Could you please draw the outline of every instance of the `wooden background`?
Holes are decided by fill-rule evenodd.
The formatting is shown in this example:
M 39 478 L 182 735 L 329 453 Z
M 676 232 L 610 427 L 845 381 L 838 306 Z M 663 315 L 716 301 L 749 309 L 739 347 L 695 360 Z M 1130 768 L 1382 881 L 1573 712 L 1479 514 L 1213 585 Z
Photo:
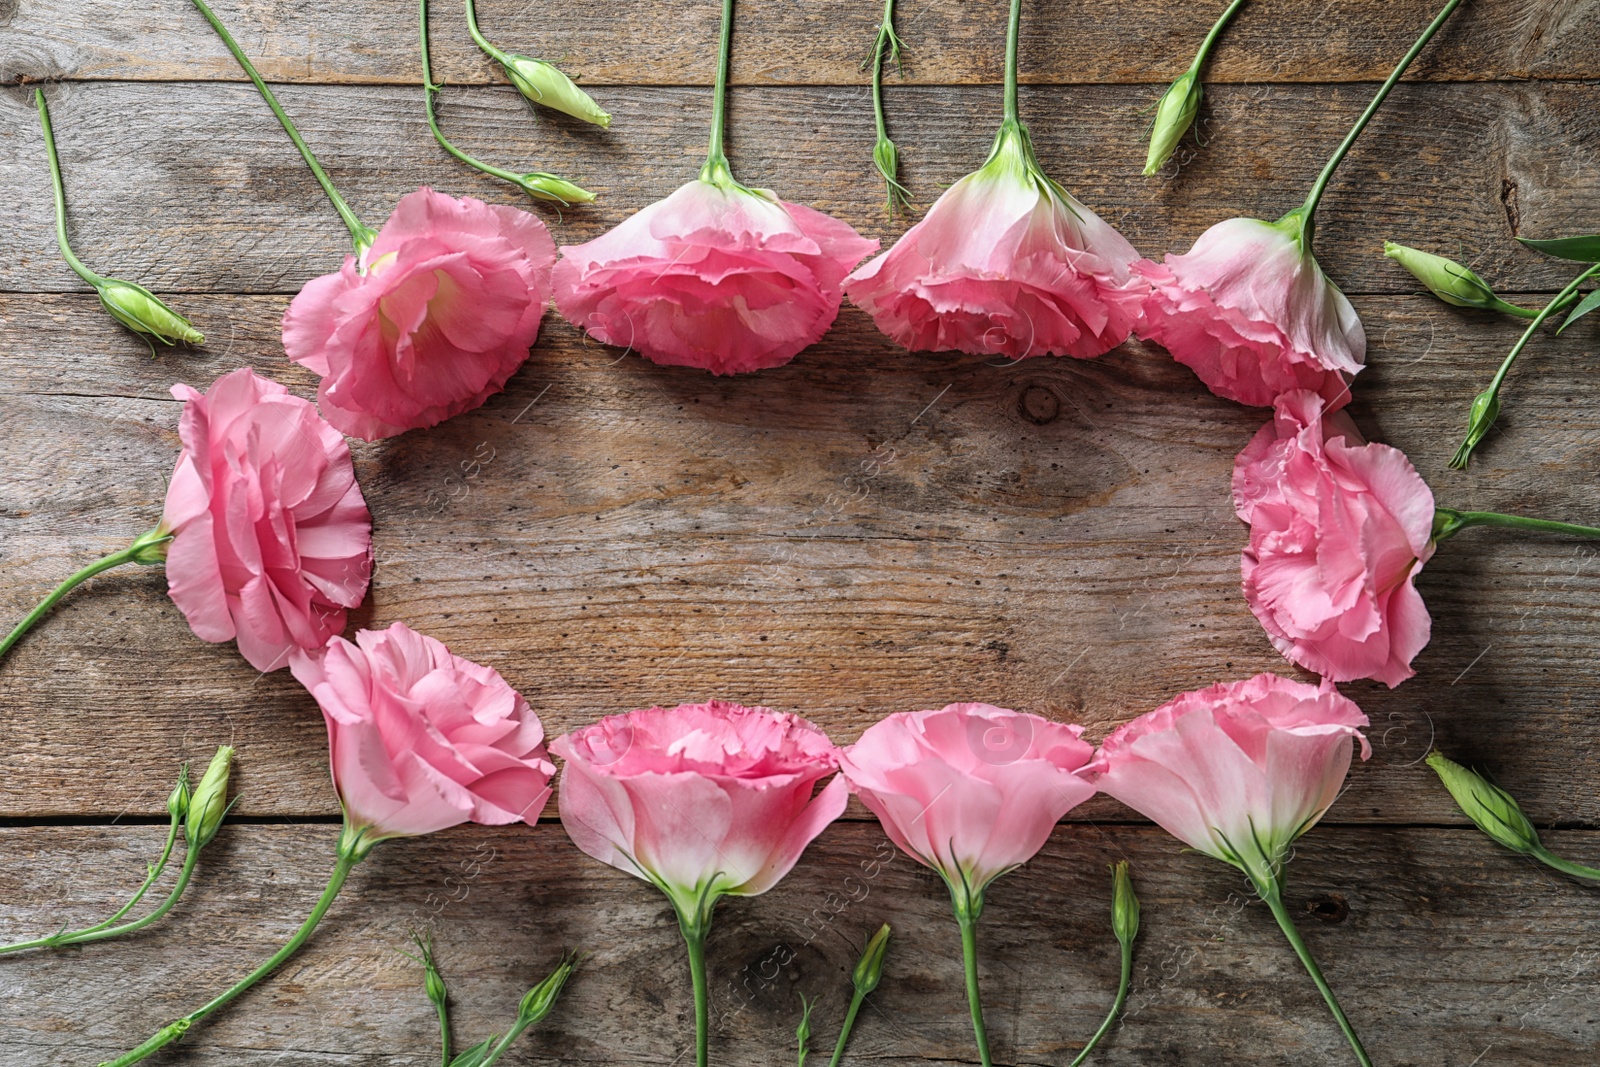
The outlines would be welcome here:
M 720 697 L 805 712 L 843 744 L 882 714 L 974 698 L 1085 723 L 1092 739 L 1181 690 L 1287 666 L 1268 645 L 1237 589 L 1241 529 L 1227 500 L 1231 461 L 1265 416 L 1213 398 L 1159 350 L 1133 343 L 1095 362 L 905 354 L 847 307 L 830 335 L 787 367 L 729 381 L 620 355 L 553 319 L 504 394 L 446 425 L 355 450 L 375 522 L 377 577 L 354 626 L 403 620 L 506 674 L 557 732 L 633 706 Z M 341 261 L 345 235 L 302 163 L 210 30 L 185 0 L 0 0 L 0 617 L 15 618 L 69 571 L 155 524 L 178 445 L 169 388 L 249 364 L 309 397 L 314 379 L 283 359 L 277 324 L 291 294 Z M 1451 543 L 1421 574 L 1435 637 L 1402 688 L 1346 687 L 1372 718 L 1375 754 L 1293 862 L 1289 894 L 1307 937 L 1379 1065 L 1589 1065 L 1600 1042 L 1600 897 L 1496 848 L 1464 823 L 1421 760 L 1431 743 L 1492 770 L 1573 858 L 1600 858 L 1596 733 L 1600 584 L 1595 547 L 1475 531 Z M 0 961 L 0 1065 L 97 1063 L 225 986 L 289 934 L 321 888 L 337 831 L 320 715 L 286 672 L 258 677 L 231 648 L 194 640 L 154 572 L 127 570 L 83 587 L 0 666 L 0 939 L 99 918 L 135 884 L 165 829 L 161 808 L 177 763 L 238 745 L 238 807 L 178 910 L 141 937 Z M 1332 184 L 1319 228 L 1321 260 L 1363 314 L 1372 347 L 1352 411 L 1367 434 L 1407 450 L 1444 504 L 1600 522 L 1600 398 L 1591 387 L 1600 318 L 1530 348 L 1508 386 L 1505 414 L 1469 473 L 1447 471 L 1468 404 L 1521 327 L 1431 301 L 1380 250 L 1387 237 L 1458 256 L 1515 299 L 1539 303 L 1571 274 L 1511 239 L 1600 230 L 1600 2 L 1473 0 L 1425 54 Z M 522 992 L 570 945 L 594 953 L 549 1021 L 523 1039 L 506 1063 L 672 1064 L 690 1048 L 689 984 L 668 907 L 646 884 L 587 860 L 552 820 L 531 829 L 463 829 L 376 852 L 299 959 L 158 1063 L 266 1067 L 437 1063 L 433 1020 L 405 934 L 431 926 L 468 1042 L 505 1023 Z M 1432 14 L 1434 0 L 1285 0 L 1248 6 L 1216 54 L 1200 136 L 1159 179 L 1139 178 L 1147 111 L 1222 3 L 1026 3 L 1022 106 L 1047 169 L 1149 254 L 1185 248 L 1211 222 L 1292 207 L 1390 66 Z M 1104 799 L 1074 811 L 1036 863 L 996 884 L 982 930 L 984 984 L 998 1064 L 1064 1065 L 1099 1021 L 1115 985 L 1106 863 L 1131 857 L 1146 916 L 1130 1010 L 1095 1062 L 1125 1065 L 1339 1064 L 1350 1058 L 1313 988 L 1242 880 Z M 484 30 L 501 46 L 561 60 L 617 118 L 610 132 L 531 110 L 472 48 L 457 4 L 440 0 L 433 17 L 444 126 L 465 148 L 504 166 L 555 171 L 600 192 L 598 204 L 543 214 L 562 243 L 589 239 L 695 174 L 703 151 L 717 13 L 712 1 L 587 5 L 481 0 Z M 938 881 L 900 856 L 863 882 L 885 839 L 856 805 L 776 890 L 721 906 L 711 941 L 718 1063 L 789 1064 L 800 992 L 821 996 L 817 1045 L 832 1046 L 857 948 L 881 920 L 897 926 L 889 964 L 847 1063 L 973 1063 L 953 921 Z M 416 185 L 518 205 L 515 192 L 444 157 L 423 126 L 413 5 L 399 0 L 219 0 L 219 7 L 357 210 L 374 226 Z M 879 16 L 868 0 L 746 0 L 737 19 L 729 149 L 739 175 L 890 241 L 860 64 Z M 887 88 L 890 120 L 918 204 L 982 160 L 998 117 L 1004 6 L 997 0 L 906 0 L 907 70 Z M 53 105 L 78 252 L 96 269 L 145 284 L 191 315 L 210 343 L 156 354 L 112 323 L 55 252 L 47 171 L 28 87 L 43 80 Z

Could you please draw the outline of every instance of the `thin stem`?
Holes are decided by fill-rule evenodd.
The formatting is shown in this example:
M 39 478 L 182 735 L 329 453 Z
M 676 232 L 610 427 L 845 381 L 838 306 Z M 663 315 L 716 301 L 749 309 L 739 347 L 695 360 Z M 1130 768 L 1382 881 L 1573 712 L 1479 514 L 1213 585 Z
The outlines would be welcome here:
M 491 57 L 504 64 L 510 60 L 508 56 L 485 38 L 479 27 L 475 7 L 475 0 L 465 0 L 466 21 L 470 35 L 479 48 Z M 427 79 L 431 82 L 431 76 Z
M 349 231 L 358 256 L 364 254 L 375 238 L 375 232 L 363 224 L 338 192 L 291 120 L 281 107 L 275 96 L 227 29 L 204 0 L 192 0 L 195 5 L 210 24 L 251 80 L 301 154 L 318 182 Z
M 63 180 L 52 126 L 45 97 L 42 90 L 35 89 L 35 103 L 39 116 L 50 168 L 54 196 L 57 239 L 63 257 L 71 269 L 87 282 L 97 287 L 104 282 L 104 278 L 88 268 L 78 258 L 70 247 L 66 226 L 66 207 Z
M 1361 1067 L 1372 1067 L 1371 1061 L 1339 1003 L 1295 927 L 1282 899 L 1281 888 L 1275 881 L 1264 884 L 1257 880 L 1256 886 L 1283 932 L 1327 1004 L 1334 1018 L 1350 1045 Z
M 1121 944 L 1121 967 L 1118 991 L 1111 1009 L 1100 1026 L 1069 1067 L 1079 1067 L 1086 1060 L 1097 1045 L 1110 1031 L 1124 1006 L 1129 993 L 1133 966 L 1133 952 L 1134 944 L 1131 939 Z
M 149 544 L 142 538 L 134 544 L 104 557 L 79 570 L 57 586 L 0 642 L 0 657 L 4 656 L 20 639 L 23 635 L 45 615 L 68 593 L 79 584 L 103 572 L 136 560 L 140 555 L 148 550 Z M 161 540 L 170 540 L 169 534 Z
M 1600 881 L 1600 870 L 1568 861 L 1541 847 L 1531 854 L 1537 859 L 1556 870 L 1574 877 L 1595 881 Z
M 442 1000 L 436 1003 L 436 1010 L 439 1023 L 442 1052 L 442 1067 L 450 1067 L 453 1058 L 451 1052 L 452 1045 L 450 1024 L 447 1004 Z
M 1197 76 L 1224 29 L 1244 5 L 1247 0 L 1233 0 L 1213 25 L 1201 44 L 1191 65 L 1191 69 Z
M 175 906 L 189 884 L 200 856 L 200 850 L 196 849 L 187 853 L 179 874 L 169 894 L 156 909 L 141 918 L 118 926 L 88 930 L 55 939 L 54 943 L 58 945 L 90 943 L 110 939 L 132 933 L 147 927 L 160 920 Z
M 829 1067 L 838 1067 L 845 1050 L 847 1042 L 866 994 L 857 989 L 853 994 L 836 1046 L 830 1061 Z
M 26 941 L 0 946 L 0 954 L 34 948 L 49 947 L 73 943 L 77 939 L 112 927 L 139 903 L 166 869 L 182 826 L 182 814 L 175 814 L 172 819 L 168 834 L 158 861 L 149 868 L 146 879 L 129 900 L 115 913 L 101 922 L 77 931 L 68 931 Z
M 1437 510 L 1435 541 L 1444 541 L 1463 529 L 1474 526 L 1496 526 L 1600 539 L 1600 528 L 1557 521 L 1486 511 L 1457 511 L 1442 508 Z
M 978 977 L 977 958 L 976 924 L 982 909 L 982 893 L 968 894 L 966 900 L 961 899 L 953 882 L 951 888 L 957 921 L 960 926 L 965 980 L 971 1018 L 982 1067 L 991 1067 L 992 1062 L 982 1011 Z
M 1007 29 L 1004 75 L 1004 120 L 1015 123 L 1020 121 L 1017 101 L 1018 89 L 1018 59 L 1021 5 L 1021 0 L 1010 0 Z
M 351 871 L 360 860 L 360 855 L 341 849 L 333 874 L 323 893 L 302 925 L 289 941 L 266 961 L 229 989 L 200 1008 L 166 1026 L 141 1044 L 114 1060 L 104 1063 L 99 1067 L 128 1067 L 180 1039 L 195 1024 L 221 1009 L 267 976 L 302 947 L 334 901 Z
M 437 121 L 435 109 L 435 95 L 443 88 L 432 79 L 429 40 L 428 0 L 419 0 L 419 33 L 427 120 L 434 137 L 441 147 L 461 162 L 513 184 L 520 184 L 522 176 L 513 172 L 487 164 L 460 150 L 444 136 Z M 472 2 L 468 0 L 469 24 L 481 46 L 486 50 L 493 48 L 476 33 L 476 22 Z
M 1411 64 L 1460 5 L 1463 0 L 1448 0 L 1439 13 L 1405 54 L 1323 168 L 1300 210 L 1300 238 L 1303 249 L 1310 253 L 1314 235 L 1314 217 L 1319 203 L 1333 174 Z
M 718 62 L 715 80 L 712 117 L 707 159 L 700 176 L 703 181 L 731 180 L 731 172 L 724 150 L 727 86 L 731 63 L 731 45 L 734 10 L 734 0 L 723 0 Z
M 709 1042 L 709 1004 L 705 950 L 707 925 L 687 919 L 680 914 L 680 928 L 687 946 L 693 991 L 696 1032 L 696 1067 L 707 1067 Z

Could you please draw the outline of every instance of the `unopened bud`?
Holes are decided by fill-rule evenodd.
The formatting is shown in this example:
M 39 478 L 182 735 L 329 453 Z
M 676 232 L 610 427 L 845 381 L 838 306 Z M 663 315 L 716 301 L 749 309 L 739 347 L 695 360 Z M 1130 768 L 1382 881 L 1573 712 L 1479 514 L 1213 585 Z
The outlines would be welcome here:
M 1143 175 L 1153 176 L 1168 161 L 1195 120 L 1203 95 L 1203 88 L 1195 69 L 1191 69 L 1174 81 L 1159 101 L 1151 130 L 1150 143 Z
M 96 286 L 102 306 L 119 322 L 135 332 L 152 337 L 170 346 L 180 340 L 196 345 L 204 343 L 204 337 L 190 322 L 142 286 L 116 279 L 106 278 Z
M 595 194 L 557 176 L 544 172 L 533 172 L 517 176 L 515 182 L 525 192 L 536 199 L 565 204 L 591 202 L 595 200 Z
M 1438 298 L 1451 305 L 1503 312 L 1530 318 L 1536 316 L 1537 312 L 1510 304 L 1498 297 L 1484 280 L 1473 271 L 1450 259 L 1391 242 L 1385 242 L 1385 255 L 1403 266 Z
M 220 746 L 200 781 L 195 787 L 189 801 L 186 814 L 186 836 L 188 848 L 192 851 L 203 847 L 211 841 L 218 831 L 228 807 L 227 795 L 231 764 L 235 751 L 231 746 Z
M 852 981 L 855 991 L 863 996 L 872 992 L 880 983 L 891 932 L 889 924 L 883 924 L 871 938 L 852 974 Z
M 520 92 L 531 101 L 605 128 L 609 128 L 611 116 L 599 107 L 592 98 L 559 69 L 549 62 L 517 54 L 503 56 L 502 65 L 507 75 Z
M 1473 451 L 1482 440 L 1497 419 L 1500 409 L 1497 386 L 1493 384 L 1475 396 L 1470 407 L 1468 428 L 1464 440 L 1449 464 L 1454 469 L 1465 469 Z
M 190 793 L 188 781 L 188 765 L 186 764 L 180 769 L 178 781 L 168 799 L 167 808 L 172 818 L 176 821 L 181 821 L 185 819 L 190 804 Z
M 519 1008 L 519 1023 L 530 1025 L 539 1021 L 548 1015 L 568 979 L 576 968 L 578 957 L 570 953 L 561 960 L 553 972 L 524 996 Z
M 811 1036 L 811 1028 L 810 1021 L 815 1001 L 809 1000 L 803 993 L 800 994 L 803 1010 L 801 1019 L 796 1029 L 797 1051 L 797 1067 L 804 1067 L 810 1053 L 809 1044 Z
M 1129 874 L 1129 862 L 1120 861 L 1112 866 L 1113 882 L 1112 928 L 1118 941 L 1125 946 L 1131 944 L 1137 936 L 1140 919 L 1140 905 Z
M 1426 757 L 1427 764 L 1432 767 L 1463 812 L 1481 830 L 1497 842 L 1517 852 L 1532 855 L 1543 851 L 1536 829 L 1526 817 L 1513 797 L 1478 774 L 1432 750 Z

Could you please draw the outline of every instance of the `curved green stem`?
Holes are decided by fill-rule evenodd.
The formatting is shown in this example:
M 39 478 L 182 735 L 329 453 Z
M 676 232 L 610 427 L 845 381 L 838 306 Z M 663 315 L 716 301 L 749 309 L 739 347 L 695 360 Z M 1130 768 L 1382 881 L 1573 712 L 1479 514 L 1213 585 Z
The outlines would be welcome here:
M 1532 853 L 1534 857 L 1554 869 L 1571 876 L 1592 881 L 1600 881 L 1600 870 L 1568 861 L 1541 847 Z
M 333 873 L 323 893 L 302 925 L 286 944 L 252 972 L 229 989 L 198 1009 L 164 1027 L 144 1042 L 115 1059 L 102 1063 L 99 1067 L 128 1067 L 182 1038 L 192 1026 L 224 1007 L 270 974 L 303 946 L 334 901 L 356 863 L 360 861 L 363 854 L 341 848 Z
M 1438 508 L 1435 513 L 1434 538 L 1436 542 L 1444 541 L 1464 529 L 1474 526 L 1496 526 L 1600 539 L 1600 528 L 1563 522 L 1485 511 L 1457 511 L 1450 509 Z
M 1261 897 L 1267 904 L 1277 922 L 1327 1004 L 1334 1018 L 1350 1045 L 1361 1067 L 1372 1067 L 1371 1061 L 1360 1040 L 1298 932 L 1282 900 L 1281 887 L 1277 881 L 1263 881 L 1252 878 Z
M 1004 71 L 1004 119 L 1009 122 L 1020 122 L 1018 107 L 1018 59 L 1021 9 L 1021 0 L 1010 0 L 1008 17 Z
M 477 46 L 490 57 L 503 64 L 509 63 L 510 58 L 505 52 L 494 45 L 482 34 L 478 24 L 475 6 L 475 0 L 465 0 L 465 6 L 466 18 L 469 34 Z M 431 76 L 427 79 L 431 82 Z
M 294 123 L 283 110 L 275 96 L 222 22 L 217 17 L 204 0 L 192 0 L 195 5 L 210 24 L 248 76 L 306 162 L 321 187 L 350 233 L 358 258 L 369 248 L 376 236 L 375 232 L 363 224 L 338 192 L 306 143 Z
M 1331 157 L 1319 175 L 1299 212 L 1300 238 L 1303 249 L 1309 253 L 1313 242 L 1315 212 L 1331 178 L 1354 144 L 1411 64 L 1460 5 L 1463 0 L 1449 0 L 1402 58 Z
M 1228 25 L 1243 6 L 1246 0 L 1233 0 L 1213 25 L 1202 42 L 1189 69 L 1197 76 L 1224 29 Z
M 200 856 L 200 849 L 195 849 L 188 852 L 173 887 L 160 905 L 148 914 L 136 920 L 113 927 L 91 929 L 53 939 L 53 945 L 83 944 L 106 940 L 136 932 L 147 927 L 160 920 L 175 906 L 189 884 Z
M 1467 435 L 1448 465 L 1453 469 L 1465 469 L 1475 448 L 1492 424 L 1498 413 L 1498 399 L 1499 393 L 1515 361 L 1544 322 L 1567 307 L 1585 282 L 1600 273 L 1600 263 L 1589 267 L 1577 276 L 1537 313 L 1503 360 L 1487 388 L 1479 395 L 1482 400 L 1474 403 L 1474 411 Z
M 441 147 L 458 160 L 483 172 L 518 185 L 522 176 L 508 170 L 490 165 L 458 149 L 443 134 L 436 118 L 435 95 L 443 89 L 432 78 L 429 39 L 428 0 L 419 0 L 419 29 L 427 121 L 435 139 Z M 468 0 L 469 26 L 480 46 L 498 59 L 492 46 L 476 32 L 476 21 L 472 1 Z
M 64 259 L 72 270 L 88 283 L 97 288 L 106 280 L 85 266 L 70 247 L 66 226 L 66 207 L 63 180 L 52 126 L 45 97 L 42 90 L 35 89 L 35 105 L 39 115 L 51 174 L 54 197 L 57 240 Z
M 983 908 L 983 890 L 973 891 L 963 883 L 960 887 L 947 878 L 961 935 L 965 981 L 970 1014 L 982 1067 L 991 1067 L 992 1063 L 982 1010 L 977 963 L 976 925 Z
M 158 861 L 149 868 L 146 878 L 140 887 L 120 909 L 108 918 L 92 926 L 76 931 L 67 931 L 48 936 L 0 946 L 0 954 L 42 947 L 52 947 L 74 943 L 91 935 L 111 928 L 132 910 L 147 894 L 149 890 L 166 869 L 182 826 L 182 814 L 175 814 L 172 819 L 168 834 Z M 177 900 L 173 895 L 163 907 L 162 914 Z
M 1121 943 L 1121 966 L 1118 991 L 1113 1004 L 1105 1019 L 1089 1041 L 1071 1063 L 1069 1067 L 1080 1067 L 1098 1044 L 1111 1030 L 1124 1006 L 1130 991 L 1133 963 L 1133 954 L 1134 942 L 1130 939 Z
M 0 641 L 0 658 L 4 656 L 20 639 L 34 625 L 74 588 L 85 581 L 103 572 L 130 562 L 152 563 L 157 561 L 149 557 L 155 548 L 171 540 L 172 535 L 156 530 L 142 536 L 126 548 L 110 554 L 79 570 L 57 586 Z
M 731 45 L 734 11 L 734 0 L 723 0 L 719 44 L 719 52 L 715 80 L 712 116 L 707 158 L 700 175 L 701 180 L 715 182 L 732 182 L 732 174 L 724 150 L 724 136 L 726 121 L 726 98 L 731 62 Z

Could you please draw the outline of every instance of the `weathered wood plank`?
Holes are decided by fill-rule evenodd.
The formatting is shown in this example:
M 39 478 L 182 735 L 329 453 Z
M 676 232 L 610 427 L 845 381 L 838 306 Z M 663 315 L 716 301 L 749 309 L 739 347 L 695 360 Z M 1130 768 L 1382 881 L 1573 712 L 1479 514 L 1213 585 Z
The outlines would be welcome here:
M 192 1067 L 308 1067 L 335 1064 L 422 1065 L 437 1061 L 437 1035 L 416 964 L 402 956 L 410 930 L 430 926 L 454 1000 L 458 1033 L 469 1043 L 504 1025 L 521 995 L 569 945 L 592 953 L 548 1021 L 525 1037 L 511 1063 L 675 1063 L 687 1049 L 692 1025 L 683 951 L 669 909 L 653 887 L 579 855 L 556 824 L 533 830 L 461 830 L 381 847 L 363 867 L 300 957 L 160 1061 Z M 1153 827 L 1078 827 L 1060 829 L 1036 862 L 994 884 L 980 927 L 981 978 L 997 1064 L 1064 1064 L 1098 1023 L 1116 986 L 1116 951 L 1108 927 L 1108 860 L 1131 858 L 1144 912 L 1129 1013 L 1095 1057 L 1110 1066 L 1344 1063 L 1349 1051 L 1273 922 L 1234 871 L 1189 853 Z M 1473 831 L 1318 829 L 1303 841 L 1291 869 L 1289 901 L 1306 938 L 1378 1063 L 1466 1065 L 1492 1046 L 1492 1063 L 1513 1067 L 1583 1064 L 1600 1038 L 1594 893 L 1499 850 Z M 765 896 L 722 903 L 710 939 L 716 1063 L 791 1064 L 800 993 L 822 998 L 814 1020 L 818 1046 L 831 1046 L 848 997 L 848 972 L 865 937 L 884 920 L 896 930 L 883 983 L 860 1018 L 849 1061 L 901 1065 L 973 1062 L 955 930 L 944 886 L 887 845 L 876 825 L 830 828 L 785 881 Z M 292 933 L 326 879 L 336 826 L 232 828 L 215 841 L 187 898 L 165 922 L 135 939 L 0 961 L 0 1014 L 7 1022 L 0 1063 L 94 1064 L 226 985 Z M 138 875 L 161 830 L 141 828 L 0 830 L 0 937 L 98 917 Z M 1562 833 L 1554 843 L 1578 855 L 1595 852 L 1594 833 Z
M 558 731 L 631 706 L 720 696 L 805 710 L 843 743 L 884 713 L 974 697 L 1088 723 L 1093 737 L 1185 688 L 1287 666 L 1269 647 L 1237 591 L 1241 531 L 1226 497 L 1232 459 L 1264 417 L 1213 398 L 1156 350 L 1132 346 L 1097 362 L 1038 360 L 1007 368 L 980 359 L 898 353 L 848 309 L 833 334 L 786 369 L 725 381 L 584 344 L 570 327 L 553 323 L 505 395 L 443 426 L 358 450 L 358 470 L 377 520 L 378 578 L 358 626 L 402 619 L 501 669 Z M 173 765 L 228 740 L 242 745 L 241 813 L 332 814 L 320 716 L 284 673 L 260 678 L 228 647 L 199 644 L 164 595 L 160 574 L 128 571 L 79 590 L 0 666 L 0 816 L 156 811 Z M 1416 679 L 1392 692 L 1368 684 L 1347 687 L 1373 718 L 1377 757 L 1359 772 L 1336 817 L 1364 821 L 1460 821 L 1420 760 L 1431 738 L 1463 758 L 1487 761 L 1541 819 L 1600 821 L 1600 796 L 1570 786 L 1594 776 L 1594 618 L 1600 606 L 1595 547 L 1476 531 L 1453 541 L 1422 574 L 1436 629 Z M 2 373 L 0 616 L 16 618 L 69 570 L 154 524 L 177 447 L 171 381 L 204 382 L 248 360 L 309 396 L 312 378 L 282 361 L 275 328 L 285 297 L 205 297 L 198 323 L 218 341 L 213 350 L 148 355 L 81 296 L 0 297 L 0 330 L 15 341 Z M 1373 339 L 1372 368 L 1360 382 L 1355 413 L 1372 435 L 1408 450 L 1446 504 L 1596 521 L 1600 491 L 1586 474 L 1600 457 L 1600 402 L 1573 384 L 1596 344 L 1582 329 L 1538 344 L 1513 380 L 1501 429 L 1469 473 L 1446 472 L 1466 404 L 1520 327 L 1416 297 L 1359 300 Z M 107 776 L 105 737 L 114 738 L 118 773 Z M 1121 809 L 1098 800 L 1085 816 L 1103 818 Z
M 65 6 L 22 0 L 0 16 L 0 81 L 30 78 L 242 80 L 242 74 L 196 12 L 181 0 L 143 6 L 96 0 Z M 707 0 L 597 7 L 483 1 L 479 19 L 489 37 L 507 49 L 563 59 L 565 68 L 592 84 L 710 84 L 720 5 Z M 1214 82 L 1380 81 L 1437 9 L 1433 0 L 1304 0 L 1252 6 L 1235 21 L 1207 76 Z M 1158 2 L 1131 6 L 1111 0 L 1073 0 L 1069 3 L 1025 5 L 1021 45 L 1023 78 L 1036 83 L 1161 83 L 1183 70 L 1223 3 Z M 416 4 L 391 0 L 303 3 L 221 2 L 215 7 L 267 78 L 278 82 L 412 82 L 418 77 Z M 1600 77 L 1600 6 L 1591 0 L 1529 5 L 1507 0 L 1482 0 L 1464 7 L 1411 76 L 1426 80 Z M 857 84 L 863 80 L 860 64 L 874 37 L 880 5 L 843 0 L 740 4 L 733 76 L 741 84 Z M 905 80 L 924 83 L 994 83 L 1000 80 L 1005 8 L 998 0 L 978 3 L 904 3 L 899 21 L 908 46 Z M 458 0 L 434 0 L 436 68 L 452 82 L 494 83 L 500 80 L 471 43 Z
M 112 84 L 68 87 L 53 106 L 68 183 L 72 231 L 87 262 L 161 291 L 294 292 L 309 278 L 334 268 L 347 249 L 342 228 L 295 152 L 249 86 Z M 1318 248 L 1331 275 L 1353 292 L 1412 292 L 1416 282 L 1380 254 L 1384 238 L 1458 252 L 1504 290 L 1557 289 L 1571 276 L 1567 265 L 1519 248 L 1511 238 L 1600 230 L 1600 118 L 1589 85 L 1533 84 L 1403 86 L 1338 175 L 1323 206 Z M 1204 228 L 1234 213 L 1277 217 L 1303 197 L 1320 167 L 1370 95 L 1369 86 L 1219 86 L 1204 130 L 1209 146 L 1173 179 L 1141 179 L 1147 93 L 1135 87 L 1031 88 L 1022 95 L 1042 157 L 1052 173 L 1150 255 L 1186 247 Z M 609 101 L 622 118 L 610 132 L 530 117 L 516 94 L 483 88 L 446 93 L 444 122 L 464 147 L 500 164 L 547 168 L 593 185 L 602 201 L 549 216 L 563 242 L 587 240 L 694 175 L 703 153 L 707 98 L 699 90 L 625 88 Z M 885 220 L 881 184 L 871 166 L 872 120 L 864 88 L 738 90 L 731 103 L 734 164 L 744 179 L 837 214 L 870 235 L 891 239 L 905 224 Z M 377 224 L 402 194 L 421 184 L 507 203 L 527 203 L 505 185 L 453 162 L 427 136 L 418 92 L 389 87 L 285 87 L 284 99 L 353 206 Z M 23 291 L 82 289 L 55 250 L 47 169 L 31 105 L 0 94 L 0 117 L 16 134 L 0 142 L 0 182 L 9 224 L 0 230 L 0 290 Z M 894 93 L 891 122 L 906 159 L 906 178 L 920 205 L 985 158 L 999 106 L 997 90 L 909 88 Z

